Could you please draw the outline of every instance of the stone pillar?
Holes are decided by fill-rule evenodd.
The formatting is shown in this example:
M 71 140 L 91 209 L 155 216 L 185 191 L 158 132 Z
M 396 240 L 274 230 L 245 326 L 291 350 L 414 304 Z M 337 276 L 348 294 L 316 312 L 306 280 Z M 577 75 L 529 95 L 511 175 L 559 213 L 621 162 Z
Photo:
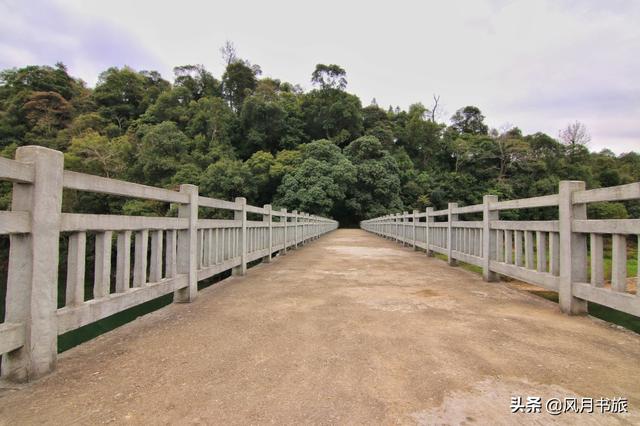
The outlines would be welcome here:
M 188 194 L 189 198 L 189 204 L 180 204 L 177 217 L 188 218 L 188 228 L 178 232 L 177 251 L 176 255 L 177 259 L 177 274 L 187 274 L 188 283 L 187 287 L 177 290 L 174 295 L 174 301 L 180 303 L 191 302 L 196 298 L 198 289 L 197 286 L 197 240 L 198 234 L 197 230 L 198 222 L 198 186 L 187 184 L 180 185 L 180 192 Z
M 267 239 L 268 255 L 262 258 L 263 262 L 267 263 L 271 262 L 273 250 L 272 245 L 272 206 L 268 204 L 263 206 L 267 213 L 263 215 L 263 221 L 268 223 L 267 235 Z
M 282 215 L 281 217 L 281 221 L 283 224 L 283 243 L 282 255 L 285 255 L 287 250 L 287 225 L 288 219 L 286 216 L 287 212 L 287 208 L 282 208 L 281 211 Z
M 234 220 L 241 221 L 240 236 L 240 253 L 241 261 L 240 265 L 233 268 L 232 271 L 232 275 L 237 276 L 242 276 L 246 274 L 247 266 L 247 239 L 246 224 L 247 220 L 246 207 L 246 198 L 242 197 L 236 197 L 235 202 L 238 209 L 234 213 Z
M 457 266 L 457 261 L 453 257 L 453 231 L 452 222 L 458 220 L 458 215 L 451 212 L 458 207 L 458 203 L 448 203 L 448 215 L 447 238 L 447 242 L 448 264 L 451 266 Z
M 490 270 L 490 261 L 496 259 L 496 250 L 497 242 L 496 233 L 491 231 L 490 226 L 490 221 L 499 219 L 499 213 L 497 210 L 493 211 L 490 208 L 490 203 L 495 203 L 498 201 L 498 197 L 494 195 L 485 195 L 483 198 L 483 219 L 482 242 L 483 270 L 483 278 L 485 281 L 494 282 L 499 280 L 499 275 Z
M 434 220 L 434 219 L 431 215 L 433 211 L 433 207 L 427 207 L 426 210 L 426 221 L 425 225 L 426 241 L 426 255 L 431 257 L 435 254 L 429 248 L 431 235 L 430 234 L 431 232 L 430 225 Z
M 403 246 L 407 245 L 407 224 L 409 219 L 408 218 L 408 213 L 409 212 L 405 211 L 402 214 L 402 220 L 401 218 L 402 225 L 401 229 L 402 229 L 401 233 L 402 237 L 402 244 Z
M 31 230 L 29 234 L 10 234 L 10 251 L 8 267 L 5 322 L 23 324 L 25 333 L 24 346 L 4 355 L 2 361 L 2 373 L 8 380 L 20 382 L 33 380 L 55 369 L 57 358 L 57 293 L 59 246 L 59 236 L 63 182 L 63 153 L 38 146 L 26 146 L 17 148 L 15 159 L 18 161 L 32 164 L 34 169 L 34 180 L 32 184 L 14 183 L 12 195 L 12 211 L 29 211 Z
M 573 219 L 586 219 L 586 204 L 573 204 L 572 196 L 573 192 L 585 189 L 585 183 L 581 181 L 561 181 L 559 185 L 559 209 L 560 261 L 559 302 L 562 312 L 572 315 L 587 313 L 587 301 L 573 296 L 572 287 L 574 282 L 587 282 L 587 242 L 586 234 L 574 233 L 572 229 Z
M 419 219 L 417 216 L 419 212 L 418 210 L 414 209 L 413 212 L 413 219 L 412 217 L 413 225 L 413 249 L 416 250 L 416 245 L 417 233 L 416 235 L 417 229 L 417 222 Z
M 293 247 L 295 250 L 298 246 L 298 212 L 297 210 L 293 210 L 292 212 L 294 216 L 292 219 L 293 225 L 294 236 Z

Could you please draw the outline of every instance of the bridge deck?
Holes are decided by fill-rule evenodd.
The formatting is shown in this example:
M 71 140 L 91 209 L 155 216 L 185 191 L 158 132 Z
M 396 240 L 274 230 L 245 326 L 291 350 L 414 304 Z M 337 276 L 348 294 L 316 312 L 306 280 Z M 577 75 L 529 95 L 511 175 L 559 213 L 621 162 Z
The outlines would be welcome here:
M 359 230 L 339 230 L 270 264 L 251 269 L 245 278 L 232 278 L 201 292 L 193 304 L 172 305 L 62 354 L 57 372 L 37 382 L 0 392 L 0 424 L 49 423 L 300 423 L 394 423 L 474 422 L 513 423 L 516 419 L 509 412 L 510 396 L 571 397 L 628 397 L 631 414 L 616 418 L 593 415 L 561 415 L 554 420 L 598 424 L 621 421 L 640 424 L 640 336 L 591 318 L 562 316 L 555 304 L 511 288 L 507 284 L 486 283 L 473 274 Z M 518 414 L 519 423 L 539 422 L 545 414 Z

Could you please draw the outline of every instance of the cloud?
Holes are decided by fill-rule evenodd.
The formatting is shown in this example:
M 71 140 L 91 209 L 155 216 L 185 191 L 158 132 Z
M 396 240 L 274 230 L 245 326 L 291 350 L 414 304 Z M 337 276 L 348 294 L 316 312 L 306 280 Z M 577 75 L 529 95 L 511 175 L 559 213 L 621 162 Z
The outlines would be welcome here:
M 183 0 L 169 7 L 156 0 L 58 0 L 54 3 L 0 0 L 0 67 L 65 61 L 73 74 L 94 82 L 98 72 L 110 66 L 127 64 L 139 69 L 156 69 L 169 79 L 172 65 L 203 64 L 218 77 L 225 71 L 217 49 L 228 39 L 234 41 L 242 57 L 261 65 L 265 75 L 310 87 L 309 78 L 316 63 L 338 63 L 348 71 L 349 90 L 361 97 L 365 104 L 375 97 L 379 104 L 405 107 L 421 101 L 428 105 L 434 93 L 439 94 L 449 114 L 466 105 L 480 106 L 490 126 L 499 127 L 509 121 L 527 133 L 542 131 L 554 136 L 568 123 L 579 119 L 591 130 L 593 150 L 607 146 L 618 152 L 640 149 L 640 14 L 640 0 L 536 0 L 366 1 L 326 0 L 311 7 L 296 0 L 271 0 L 267 2 Z
M 87 19 L 77 15 L 53 2 L 41 1 L 29 2 L 17 0 L 0 0 L 0 68 L 18 67 L 29 65 L 54 64 L 59 61 L 66 64 L 71 74 L 81 76 L 90 84 L 95 84 L 99 73 L 109 67 L 129 65 L 137 69 L 162 66 L 162 62 L 139 44 L 129 35 L 128 30 L 99 19 Z

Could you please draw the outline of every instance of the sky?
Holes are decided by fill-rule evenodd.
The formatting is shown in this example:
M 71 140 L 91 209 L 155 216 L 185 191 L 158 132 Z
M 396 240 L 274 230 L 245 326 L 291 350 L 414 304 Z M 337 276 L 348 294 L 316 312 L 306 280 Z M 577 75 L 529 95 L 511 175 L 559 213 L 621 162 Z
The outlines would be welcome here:
M 220 79 L 225 67 L 218 49 L 228 40 L 234 42 L 240 57 L 261 66 L 264 76 L 278 78 L 311 89 L 310 76 L 317 63 L 335 63 L 347 70 L 348 91 L 357 94 L 366 106 L 374 98 L 381 107 L 398 106 L 404 109 L 418 101 L 430 107 L 434 93 L 440 96 L 445 121 L 459 108 L 474 104 L 483 111 L 488 125 L 499 129 L 516 125 L 526 134 L 542 131 L 556 138 L 560 129 L 577 120 L 585 124 L 592 138 L 589 148 L 595 152 L 607 147 L 617 153 L 640 150 L 640 0 L 570 0 L 336 1 L 310 2 L 287 0 L 254 1 L 230 0 L 224 2 L 185 0 L 174 2 L 143 0 L 0 0 L 0 69 L 36 64 L 66 63 L 71 74 L 95 86 L 99 73 L 112 65 L 159 71 L 170 81 L 174 65 L 202 64 Z

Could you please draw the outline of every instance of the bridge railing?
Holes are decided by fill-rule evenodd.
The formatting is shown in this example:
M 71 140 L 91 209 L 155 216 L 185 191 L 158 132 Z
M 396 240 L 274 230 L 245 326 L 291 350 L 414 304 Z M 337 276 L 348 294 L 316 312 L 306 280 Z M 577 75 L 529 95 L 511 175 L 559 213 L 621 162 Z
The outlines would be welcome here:
M 447 209 L 438 211 L 428 208 L 424 211 L 403 212 L 362 221 L 360 225 L 363 229 L 407 245 L 424 249 L 431 256 L 434 252 L 446 255 L 450 266 L 460 261 L 482 267 L 484 280 L 496 281 L 501 274 L 558 292 L 562 312 L 573 314 L 587 312 L 587 302 L 593 302 L 640 317 L 640 276 L 628 276 L 627 267 L 628 246 L 634 246 L 640 254 L 640 219 L 618 219 L 596 220 L 587 218 L 588 203 L 640 200 L 640 183 L 589 190 L 585 190 L 584 181 L 561 181 L 558 194 L 500 202 L 495 196 L 485 194 L 482 204 L 460 207 L 455 203 L 449 203 Z M 530 221 L 500 220 L 500 211 L 537 208 L 548 207 L 557 209 L 557 220 L 540 220 Z M 605 239 L 610 241 L 611 278 L 605 281 Z M 472 215 L 483 220 L 461 220 L 464 215 Z
M 174 302 L 190 302 L 196 297 L 200 281 L 227 270 L 236 275 L 244 275 L 249 262 L 261 259 L 269 263 L 275 252 L 283 253 L 336 228 L 337 221 L 303 213 L 272 210 L 270 205 L 259 207 L 248 205 L 243 197 L 232 202 L 200 196 L 195 185 L 183 185 L 176 191 L 64 170 L 62 153 L 41 147 L 18 148 L 15 160 L 0 158 L 0 181 L 13 182 L 11 211 L 0 211 L 0 235 L 9 235 L 9 243 L 5 321 L 0 324 L 0 353 L 2 357 L 2 376 L 15 381 L 30 380 L 51 371 L 56 364 L 58 336 L 166 294 L 174 293 Z M 177 205 L 177 217 L 159 217 L 68 213 L 62 211 L 63 189 L 163 202 Z M 206 219 L 199 217 L 199 209 L 214 209 L 232 212 L 233 219 Z M 66 269 L 64 307 L 58 308 L 58 271 Z M 85 295 L 87 266 L 93 267 L 93 283 Z M 61 241 L 67 240 L 67 259 L 59 259 Z M 87 245 L 95 242 L 94 256 L 88 256 Z

